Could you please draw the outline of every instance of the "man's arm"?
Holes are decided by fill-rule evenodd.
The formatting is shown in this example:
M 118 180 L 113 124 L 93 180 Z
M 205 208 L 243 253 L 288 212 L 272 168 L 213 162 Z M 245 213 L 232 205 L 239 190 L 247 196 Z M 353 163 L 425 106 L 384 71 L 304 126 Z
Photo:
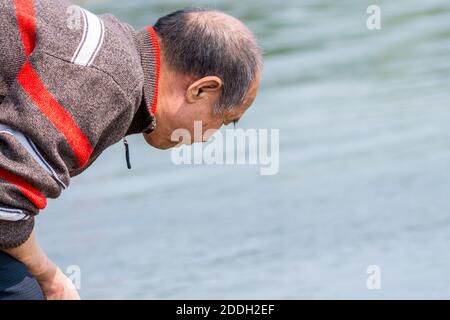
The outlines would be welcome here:
M 63 273 L 47 256 L 38 243 L 34 231 L 33 231 L 27 241 L 20 246 L 12 249 L 3 249 L 3 251 L 25 264 L 30 272 L 36 279 L 40 285 L 45 295 L 48 300 L 78 300 L 80 298 L 73 284 Z

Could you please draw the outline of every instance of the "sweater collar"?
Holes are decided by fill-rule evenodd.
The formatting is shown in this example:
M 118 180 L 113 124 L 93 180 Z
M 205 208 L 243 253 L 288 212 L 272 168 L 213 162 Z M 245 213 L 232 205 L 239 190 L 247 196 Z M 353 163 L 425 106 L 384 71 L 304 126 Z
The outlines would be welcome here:
M 150 133 L 155 129 L 156 125 L 155 113 L 156 111 L 158 99 L 158 92 L 160 69 L 160 48 L 157 36 L 155 30 L 150 25 L 138 31 L 135 36 L 136 45 L 141 58 L 141 64 L 143 71 L 143 97 L 140 105 L 134 117 L 130 127 L 126 135 L 145 132 Z

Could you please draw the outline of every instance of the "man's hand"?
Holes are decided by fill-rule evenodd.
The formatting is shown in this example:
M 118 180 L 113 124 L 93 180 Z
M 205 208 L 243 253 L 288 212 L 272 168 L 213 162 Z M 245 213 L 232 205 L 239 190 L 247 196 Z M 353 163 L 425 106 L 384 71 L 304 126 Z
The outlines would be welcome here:
M 4 251 L 26 265 L 31 274 L 36 278 L 44 294 L 48 300 L 79 300 L 80 298 L 74 285 L 63 273 L 46 255 L 40 247 L 37 242 L 34 231 L 33 231 L 28 240 L 23 244 L 17 248 L 5 250 Z
M 48 274 L 35 275 L 42 289 L 47 300 L 80 300 L 80 296 L 79 296 L 77 291 L 71 280 L 67 278 L 64 274 L 59 268 L 55 266 L 54 269 L 52 268 L 47 271 Z

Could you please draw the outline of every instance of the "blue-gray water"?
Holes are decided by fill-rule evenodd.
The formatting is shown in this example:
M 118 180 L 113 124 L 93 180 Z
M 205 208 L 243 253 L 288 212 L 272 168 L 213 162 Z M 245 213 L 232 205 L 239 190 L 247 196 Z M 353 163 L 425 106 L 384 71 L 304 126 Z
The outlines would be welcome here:
M 38 220 L 38 235 L 49 255 L 64 269 L 70 265 L 79 265 L 82 271 L 81 294 L 84 298 L 360 298 L 450 298 L 450 4 L 449 0 L 411 1 L 274 1 L 116 1 L 85 2 L 88 8 L 98 13 L 107 11 L 138 27 L 153 23 L 159 15 L 187 5 L 206 5 L 224 10 L 244 20 L 258 36 L 265 51 L 265 67 L 263 84 L 257 101 L 239 125 L 243 128 L 280 128 L 280 172 L 274 176 L 260 176 L 258 166 L 174 166 L 169 153 L 150 149 L 138 135 L 130 140 L 134 169 L 129 172 L 125 166 L 123 145 L 119 144 L 108 150 L 87 172 L 73 180 L 70 188 L 56 201 L 51 201 Z M 367 6 L 375 3 L 381 7 L 382 30 L 370 31 L 366 28 Z M 368 291 L 366 267 L 377 264 L 381 269 L 381 290 Z

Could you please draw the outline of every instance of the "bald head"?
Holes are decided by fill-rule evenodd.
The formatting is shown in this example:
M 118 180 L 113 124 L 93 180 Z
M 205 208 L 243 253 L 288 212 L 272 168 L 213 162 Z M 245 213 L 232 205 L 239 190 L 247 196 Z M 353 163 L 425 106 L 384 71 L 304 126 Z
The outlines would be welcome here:
M 210 76 L 217 76 L 222 80 L 223 84 L 221 96 L 216 107 L 217 111 L 229 110 L 235 106 L 242 104 L 251 85 L 262 68 L 262 55 L 256 39 L 250 30 L 239 20 L 222 12 L 200 8 L 189 8 L 172 13 L 159 19 L 154 28 L 160 38 L 162 51 L 166 61 L 172 69 L 183 74 L 199 78 Z

